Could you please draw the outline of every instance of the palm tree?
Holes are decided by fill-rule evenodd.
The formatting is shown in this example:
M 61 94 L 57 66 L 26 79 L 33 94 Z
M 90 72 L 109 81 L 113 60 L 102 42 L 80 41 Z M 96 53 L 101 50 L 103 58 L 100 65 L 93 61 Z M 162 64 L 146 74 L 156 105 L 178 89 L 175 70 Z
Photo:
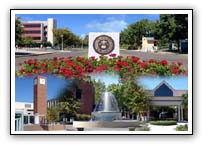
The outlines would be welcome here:
M 183 98 L 182 104 L 184 107 L 185 108 L 189 107 L 188 106 L 188 93 L 184 93 L 186 94 L 182 94 L 182 98 Z
M 188 120 L 188 116 L 187 118 L 188 114 L 188 93 L 186 93 L 182 95 L 183 100 L 182 103 L 182 104 L 184 108 L 184 119 L 187 120 Z

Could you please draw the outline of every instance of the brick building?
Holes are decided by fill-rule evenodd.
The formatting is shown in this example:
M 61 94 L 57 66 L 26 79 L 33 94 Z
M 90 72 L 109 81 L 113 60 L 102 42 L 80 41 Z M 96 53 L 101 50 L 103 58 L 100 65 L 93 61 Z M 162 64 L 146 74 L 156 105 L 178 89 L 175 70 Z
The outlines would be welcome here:
M 71 92 L 73 96 L 79 100 L 80 100 L 81 106 L 79 110 L 80 113 L 84 114 L 88 114 L 90 115 L 94 108 L 94 97 L 95 91 L 93 86 L 90 82 L 80 81 L 74 81 L 68 86 L 67 90 Z M 47 101 L 48 108 L 49 107 L 53 107 L 59 102 L 57 97 L 56 99 L 52 99 Z

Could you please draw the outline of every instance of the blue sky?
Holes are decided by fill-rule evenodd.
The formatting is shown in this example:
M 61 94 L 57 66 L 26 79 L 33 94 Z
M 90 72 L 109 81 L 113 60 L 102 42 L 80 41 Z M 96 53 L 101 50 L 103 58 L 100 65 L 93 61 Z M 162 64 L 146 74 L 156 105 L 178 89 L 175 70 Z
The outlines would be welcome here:
M 15 84 L 15 96 L 16 94 L 15 101 L 18 102 L 33 102 L 33 91 L 34 77 L 16 77 Z M 62 89 L 68 84 L 68 80 L 63 79 L 58 77 L 48 75 L 44 77 L 47 77 L 47 98 L 50 99 L 55 98 Z
M 146 89 L 154 89 L 160 82 L 164 80 L 170 84 L 174 89 L 183 90 L 188 89 L 188 78 L 186 77 L 172 77 L 168 78 L 164 77 L 141 77 L 138 79 L 138 83 L 143 85 L 145 88 Z M 17 77 L 15 81 L 15 101 L 18 102 L 33 102 L 33 83 L 34 77 L 19 78 Z M 69 80 L 65 80 L 65 79 L 53 76 L 47 75 L 47 85 L 48 83 L 47 90 L 47 98 L 50 99 L 55 98 L 60 91 L 68 84 Z M 96 81 L 101 80 L 99 81 L 105 82 L 106 87 L 109 85 L 114 83 L 115 84 L 119 83 L 119 76 L 114 74 L 110 75 L 106 74 L 98 74 L 90 77 L 96 80 Z
M 159 14 L 17 14 L 15 15 L 21 17 L 22 22 L 23 21 L 46 21 L 48 17 L 49 18 L 53 18 L 57 20 L 57 28 L 68 28 L 72 31 L 79 36 L 82 36 L 89 33 L 90 32 L 119 32 L 126 28 L 129 24 L 136 22 L 143 19 L 148 19 L 154 21 L 159 20 Z
M 161 82 L 165 80 L 165 81 L 175 89 L 180 90 L 187 90 L 188 88 L 188 77 L 184 76 L 170 77 L 153 77 L 149 76 L 151 77 L 139 77 L 138 79 L 138 83 L 143 85 L 145 89 L 153 89 Z

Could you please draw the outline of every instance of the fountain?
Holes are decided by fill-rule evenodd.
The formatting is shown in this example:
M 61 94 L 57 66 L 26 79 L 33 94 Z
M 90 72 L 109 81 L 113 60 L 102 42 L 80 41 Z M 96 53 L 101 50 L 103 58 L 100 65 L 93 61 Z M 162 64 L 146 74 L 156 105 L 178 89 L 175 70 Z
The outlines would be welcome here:
M 122 128 L 135 127 L 139 126 L 141 122 L 136 120 L 122 120 L 121 116 L 121 112 L 119 111 L 118 104 L 114 95 L 110 92 L 104 92 L 101 97 L 99 102 L 96 106 L 93 112 L 92 111 L 92 116 L 90 121 L 74 121 L 73 123 L 73 127 L 77 128 L 79 130 L 84 130 L 84 128 Z
M 121 112 L 119 110 L 117 102 L 115 96 L 113 94 L 109 92 L 105 92 L 101 97 L 100 101 L 99 102 L 96 106 L 94 110 L 94 112 L 92 112 L 92 119 L 90 120 L 95 121 L 109 121 L 120 120 L 121 118 Z

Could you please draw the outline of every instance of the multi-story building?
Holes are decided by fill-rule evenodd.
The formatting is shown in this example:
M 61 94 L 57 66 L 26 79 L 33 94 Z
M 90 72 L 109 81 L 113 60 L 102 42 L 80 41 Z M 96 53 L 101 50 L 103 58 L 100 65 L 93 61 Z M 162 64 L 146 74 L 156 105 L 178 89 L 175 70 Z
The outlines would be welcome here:
M 26 37 L 30 37 L 32 38 L 34 42 L 40 43 L 40 42 L 45 40 L 51 42 L 51 43 L 54 47 L 55 39 L 53 33 L 53 29 L 55 29 L 57 24 L 56 25 L 56 20 L 52 18 L 48 18 L 47 21 L 28 21 L 22 22 L 23 30 L 23 36 Z

